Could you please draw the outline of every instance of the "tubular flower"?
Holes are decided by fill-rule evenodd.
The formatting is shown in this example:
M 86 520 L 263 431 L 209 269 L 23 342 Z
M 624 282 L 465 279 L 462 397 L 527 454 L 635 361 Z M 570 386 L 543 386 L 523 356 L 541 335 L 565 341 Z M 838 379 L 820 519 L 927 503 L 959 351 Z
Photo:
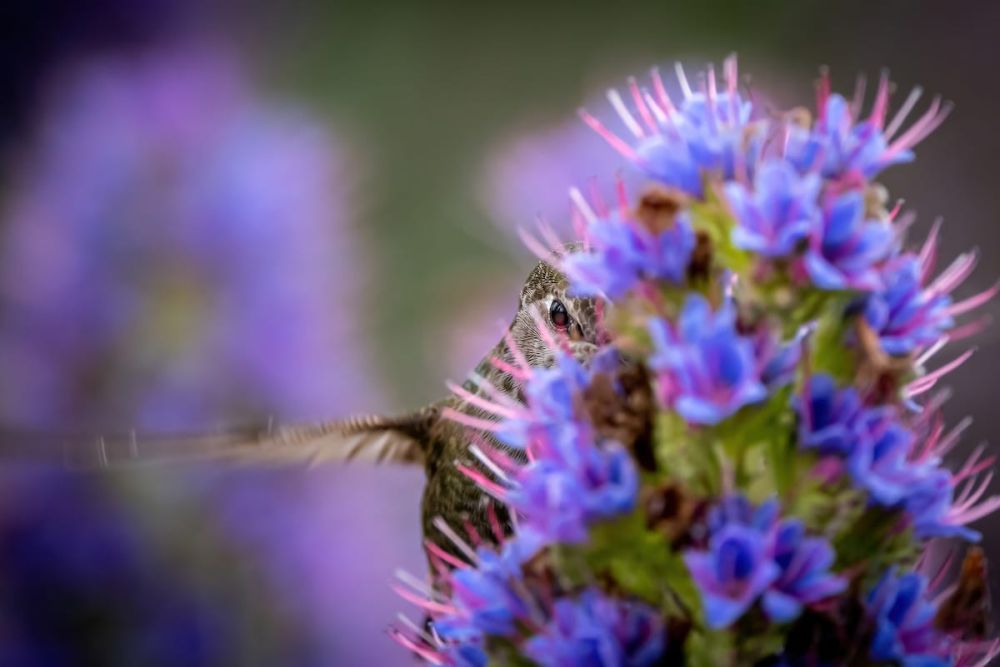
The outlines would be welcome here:
M 575 667 L 581 665 L 592 667 L 643 667 L 657 663 L 665 649 L 666 637 L 661 617 L 654 610 L 640 603 L 617 600 L 592 589 L 586 589 L 575 599 L 560 599 L 555 602 L 551 619 L 541 631 L 526 642 L 524 654 L 543 667 Z
M 695 235 L 686 216 L 679 217 L 672 226 L 657 233 L 650 231 L 634 219 L 615 218 L 595 220 L 587 229 L 590 251 L 570 254 L 561 265 L 577 294 L 588 296 L 598 295 L 613 299 L 621 297 L 631 290 L 642 280 L 660 280 L 671 283 L 680 283 L 684 278 L 695 242 Z
M 822 182 L 818 175 L 809 173 L 801 176 L 788 162 L 774 159 L 764 163 L 757 171 L 753 188 L 738 182 L 728 183 L 725 188 L 726 196 L 738 223 L 732 232 L 733 243 L 739 247 L 769 258 L 788 257 L 794 254 L 823 222 L 818 200 Z
M 942 104 L 937 97 L 925 114 L 893 141 L 894 136 L 901 128 L 920 95 L 919 88 L 913 91 L 886 128 L 885 124 L 889 103 L 889 81 L 886 75 L 881 78 L 870 116 L 862 122 L 855 121 L 856 110 L 860 105 L 860 99 L 851 104 L 841 95 L 830 93 L 829 80 L 825 74 L 820 83 L 818 99 L 818 119 L 811 129 L 791 126 L 786 147 L 786 157 L 802 171 L 815 170 L 828 180 L 849 177 L 870 179 L 889 166 L 914 160 L 912 148 L 941 124 L 950 111 L 950 106 Z
M 657 372 L 662 401 L 692 423 L 712 425 L 731 415 L 744 406 L 765 399 L 767 392 L 760 379 L 752 341 L 739 335 L 735 327 L 735 311 L 731 303 L 726 303 L 715 313 L 702 296 L 692 295 L 687 298 L 676 327 L 661 319 L 650 320 L 649 327 L 655 350 L 649 365 Z
M 677 107 L 668 94 L 657 69 L 652 70 L 652 91 L 641 88 L 635 80 L 629 80 L 632 101 L 641 121 L 637 120 L 616 91 L 609 91 L 609 99 L 619 116 L 634 138 L 634 145 L 618 137 L 588 112 L 581 112 L 584 121 L 598 132 L 614 148 L 651 178 L 697 197 L 703 197 L 705 177 L 710 175 L 726 180 L 732 179 L 741 168 L 754 161 L 747 153 L 755 154 L 758 149 L 761 133 L 746 131 L 751 125 L 752 104 L 743 99 L 737 90 L 737 67 L 735 58 L 729 58 L 724 65 L 725 91 L 717 91 L 714 71 L 710 69 L 702 90 L 693 92 L 682 67 L 677 66 L 677 77 L 683 92 L 683 99 Z
M 831 454 L 846 455 L 853 451 L 856 437 L 856 425 L 861 413 L 861 400 L 854 388 L 837 389 L 835 381 L 829 375 L 817 374 L 810 378 L 805 396 L 796 398 L 796 407 L 799 417 L 799 444 L 803 447 L 816 450 L 821 454 Z
M 846 580 L 830 573 L 835 555 L 833 548 L 825 539 L 805 536 L 805 530 L 800 520 L 787 519 L 782 521 L 776 532 L 773 555 L 774 560 L 780 569 L 780 573 L 762 597 L 762 606 L 768 617 L 777 622 L 789 622 L 799 615 L 804 605 L 808 605 L 840 593 L 846 588 Z
M 891 571 L 886 573 L 867 596 L 867 613 L 875 624 L 875 631 L 870 650 L 871 659 L 882 661 L 894 660 L 905 667 L 946 667 L 950 665 L 948 639 L 934 628 L 936 606 L 925 598 L 927 583 L 922 575 L 915 573 L 907 573 L 899 575 Z
M 523 514 L 523 530 L 536 532 L 552 541 L 570 543 L 586 540 L 588 524 L 599 519 L 627 513 L 634 508 L 639 484 L 638 473 L 629 454 L 614 442 L 602 447 L 591 446 L 581 449 L 579 466 L 569 470 L 556 461 L 541 459 L 527 465 L 518 477 L 518 484 L 506 496 L 506 503 Z
M 802 269 L 815 286 L 825 290 L 841 290 L 854 289 L 868 291 L 882 288 L 882 280 L 878 268 L 880 263 L 888 257 L 895 241 L 895 235 L 888 222 L 867 219 L 863 193 L 855 190 L 833 197 L 828 196 L 823 208 L 822 224 L 815 228 L 809 239 L 808 248 L 802 260 Z

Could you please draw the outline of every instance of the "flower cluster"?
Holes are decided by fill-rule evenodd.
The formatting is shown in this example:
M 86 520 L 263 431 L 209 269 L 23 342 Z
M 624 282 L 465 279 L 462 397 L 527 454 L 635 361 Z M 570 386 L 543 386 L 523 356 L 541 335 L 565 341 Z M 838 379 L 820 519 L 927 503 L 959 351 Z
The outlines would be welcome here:
M 1000 649 L 981 634 L 988 608 L 984 602 L 984 567 L 963 567 L 960 584 L 929 595 L 947 576 L 918 573 L 935 538 L 979 539 L 969 524 L 1000 507 L 1000 497 L 986 497 L 994 459 L 980 448 L 954 472 L 943 463 L 962 431 L 943 429 L 937 395 L 924 396 L 969 353 L 930 371 L 926 364 L 948 344 L 980 329 L 981 322 L 959 325 L 956 319 L 992 298 L 995 288 L 954 303 L 950 293 L 971 274 L 976 255 L 963 255 L 933 280 L 938 231 L 912 252 L 876 178 L 885 168 L 914 159 L 913 148 L 943 120 L 949 109 L 936 100 L 922 117 L 904 129 L 914 97 L 888 122 L 890 82 L 881 79 L 868 117 L 860 118 L 861 98 L 849 102 L 820 81 L 817 113 L 758 114 L 738 90 L 735 60 L 729 59 L 721 87 L 710 67 L 696 91 L 678 68 L 682 98 L 675 103 L 655 69 L 649 89 L 630 80 L 631 108 L 618 92 L 608 94 L 630 137 L 620 137 L 589 112 L 582 118 L 653 183 L 633 208 L 623 187 L 614 209 L 570 191 L 580 233 L 568 254 L 548 228 L 524 238 L 540 257 L 565 273 L 570 291 L 604 300 L 611 343 L 587 365 L 569 355 L 569 343 L 535 320 L 555 362 L 550 369 L 534 368 L 515 350 L 518 399 L 488 384 L 459 394 L 494 420 L 454 411 L 446 416 L 469 428 L 474 461 L 457 463 L 512 519 L 506 530 L 490 505 L 496 548 L 469 531 L 477 549 L 444 524 L 453 548 L 428 545 L 439 579 L 435 589 L 402 591 L 430 614 L 429 631 L 396 637 L 432 663 L 484 664 L 488 661 L 562 665 L 681 664 L 836 664 L 985 665 Z
M 802 522 L 795 519 L 778 519 L 778 505 L 772 499 L 754 510 L 743 496 L 725 498 L 709 515 L 710 536 L 707 550 L 689 550 L 683 557 L 701 593 L 706 623 L 711 628 L 724 628 L 742 616 L 755 601 L 760 600 L 765 615 L 774 622 L 784 623 L 795 619 L 806 605 L 820 601 L 843 591 L 846 581 L 830 573 L 834 552 L 829 543 L 822 538 L 806 537 Z

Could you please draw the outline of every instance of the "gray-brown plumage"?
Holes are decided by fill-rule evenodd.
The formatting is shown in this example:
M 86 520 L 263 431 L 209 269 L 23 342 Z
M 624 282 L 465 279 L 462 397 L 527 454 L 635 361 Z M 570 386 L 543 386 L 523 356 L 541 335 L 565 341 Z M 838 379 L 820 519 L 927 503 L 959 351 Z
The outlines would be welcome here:
M 309 462 L 358 459 L 422 464 L 427 475 L 421 507 L 424 536 L 455 554 L 456 550 L 434 524 L 438 516 L 463 535 L 468 521 L 485 540 L 493 535 L 486 508 L 488 498 L 453 464 L 457 461 L 480 466 L 467 452 L 473 435 L 463 426 L 442 416 L 446 407 L 487 420 L 495 418 L 453 394 L 428 406 L 397 417 L 373 415 L 307 425 L 251 429 L 194 437 L 138 438 L 134 436 L 94 438 L 81 442 L 80 438 L 52 436 L 41 438 L 29 434 L 0 431 L 0 449 L 5 456 L 64 461 L 69 466 L 87 468 L 209 458 L 256 462 Z M 508 335 L 530 366 L 550 367 L 555 356 L 538 331 L 539 321 L 551 330 L 553 338 L 565 337 L 572 354 L 585 363 L 598 349 L 597 303 L 592 299 L 569 297 L 565 277 L 549 263 L 541 262 L 532 270 L 523 287 Z M 485 355 L 462 386 L 466 391 L 484 396 L 481 386 L 485 383 L 518 400 L 522 399 L 519 381 L 490 361 L 496 357 L 511 365 L 516 362 L 505 337 Z M 503 508 L 496 508 L 502 525 L 508 522 Z M 493 440 L 487 432 L 475 436 Z M 516 458 L 524 458 L 520 452 L 509 452 Z

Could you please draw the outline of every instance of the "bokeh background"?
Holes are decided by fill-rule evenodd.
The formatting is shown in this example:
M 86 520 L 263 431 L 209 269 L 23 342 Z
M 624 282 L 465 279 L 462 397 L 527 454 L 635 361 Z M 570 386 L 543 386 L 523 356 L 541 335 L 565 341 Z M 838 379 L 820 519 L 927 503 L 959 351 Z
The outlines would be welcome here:
M 0 422 L 11 429 L 71 432 L 182 431 L 408 409 L 441 396 L 445 378 L 460 378 L 497 337 L 499 322 L 512 315 L 517 287 L 532 261 L 515 234 L 541 213 L 557 224 L 566 217 L 565 187 L 597 177 L 609 182 L 621 163 L 574 118 L 579 105 L 603 108 L 602 90 L 650 67 L 678 60 L 697 67 L 736 51 L 755 91 L 775 106 L 809 104 L 818 65 L 830 65 L 836 86 L 849 90 L 859 72 L 872 79 L 886 66 L 903 92 L 918 84 L 955 102 L 953 117 L 918 149 L 918 165 L 890 170 L 884 183 L 918 215 L 913 234 L 920 238 L 937 216 L 945 216 L 944 258 L 978 246 L 983 260 L 965 290 L 976 292 L 997 280 L 1000 198 L 996 175 L 1000 4 L 939 2 L 640 2 L 622 8 L 606 3 L 379 3 L 156 0 L 7 0 L 0 8 Z M 396 566 L 423 574 L 418 527 L 419 471 L 361 466 L 260 469 L 178 464 L 81 475 L 43 466 L 0 466 L 0 665 L 391 665 L 411 662 L 383 633 L 403 604 L 388 587 Z M 1000 331 L 979 334 L 976 360 L 952 375 L 951 420 L 972 415 L 966 445 L 997 439 Z M 1000 533 L 982 525 L 987 551 L 997 553 Z

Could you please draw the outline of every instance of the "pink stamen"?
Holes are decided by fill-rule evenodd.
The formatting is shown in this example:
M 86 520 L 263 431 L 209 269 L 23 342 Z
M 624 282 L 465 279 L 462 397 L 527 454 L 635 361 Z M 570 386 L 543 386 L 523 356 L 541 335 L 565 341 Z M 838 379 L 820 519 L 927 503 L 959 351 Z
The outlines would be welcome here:
M 958 256 L 937 278 L 927 289 L 928 297 L 949 293 L 963 282 L 974 270 L 978 262 L 978 250 L 974 250 Z
M 522 242 L 537 258 L 543 261 L 547 261 L 551 258 L 551 253 L 546 247 L 524 228 L 519 226 L 518 228 L 518 234 Z
M 622 121 L 635 138 L 640 139 L 645 138 L 645 133 L 642 127 L 629 110 L 618 91 L 614 89 L 609 89 L 606 94 L 607 98 Z
M 965 509 L 954 514 L 951 519 L 956 525 L 965 525 L 976 521 L 987 516 L 1000 509 L 1000 496 L 992 496 L 977 507 Z
M 497 404 L 471 392 L 456 384 L 449 381 L 446 384 L 447 388 L 465 401 L 475 406 L 492 413 L 498 416 L 510 419 L 514 419 L 518 417 L 520 412 L 514 409 Z
M 563 251 L 565 244 L 558 236 L 548 222 L 543 218 L 537 219 L 537 226 L 544 241 L 548 244 L 552 251 L 551 255 L 560 255 Z
M 582 242 L 585 251 L 589 251 L 590 247 L 590 239 L 589 234 L 583 220 L 582 216 L 578 210 L 574 208 L 571 213 L 571 224 L 575 238 Z
M 820 77 L 817 82 L 816 90 L 817 116 L 817 123 L 823 123 L 826 119 L 826 105 L 831 93 L 831 88 L 828 68 L 824 66 L 820 68 Z
M 947 118 L 951 110 L 951 105 L 947 104 L 942 108 L 940 97 L 935 97 L 927 111 L 906 131 L 888 146 L 885 154 L 885 158 L 890 158 L 902 151 L 913 147 L 932 132 Z
M 900 128 L 922 94 L 922 89 L 916 86 L 909 94 L 904 103 L 897 112 L 884 132 L 885 141 L 890 141 L 892 137 Z
M 960 366 L 968 360 L 975 352 L 976 348 L 968 350 L 957 358 L 945 365 L 931 372 L 910 384 L 907 388 L 907 393 L 911 396 L 927 391 L 942 377 Z
M 472 523 L 468 519 L 464 519 L 464 526 L 467 534 L 473 546 L 478 547 L 482 545 L 483 541 L 478 531 Z
M 888 109 L 889 95 L 889 75 L 887 70 L 883 70 L 881 74 L 871 114 L 869 120 L 875 127 L 882 129 Z
M 455 462 L 459 471 L 469 478 L 485 491 L 499 500 L 503 501 L 508 490 L 507 488 L 491 480 L 482 472 L 463 464 Z M 477 541 L 474 545 L 479 546 Z
M 455 568 L 464 568 L 470 565 L 466 562 L 459 559 L 455 556 L 443 550 L 440 546 L 429 540 L 425 540 L 424 543 L 427 550 L 435 557 Z
M 442 417 L 471 428 L 495 433 L 501 429 L 502 425 L 498 422 L 474 417 L 450 408 L 445 408 L 442 412 Z
M 634 162 L 639 163 L 643 162 L 633 148 L 604 126 L 600 121 L 585 110 L 581 109 L 578 113 L 583 121 L 600 136 L 615 150 L 628 160 Z
M 478 563 L 478 557 L 474 550 L 461 538 L 441 516 L 438 516 L 433 519 L 433 525 L 449 539 L 462 553 L 470 562 L 474 564 Z
M 654 134 L 658 133 L 658 127 L 647 106 L 641 91 L 634 77 L 628 77 L 628 83 L 634 103 L 639 112 L 640 116 L 650 133 Z
M 588 182 L 588 192 L 590 200 L 593 206 L 593 210 L 602 218 L 606 218 L 609 214 L 609 210 L 605 201 L 601 193 L 598 181 L 596 177 L 591 177 Z
M 483 453 L 486 456 L 496 465 L 509 475 L 518 471 L 523 467 L 521 463 L 510 456 L 506 452 L 490 443 L 478 433 L 472 433 L 473 440 Z
M 505 537 L 497 515 L 495 503 L 490 502 L 487 506 L 487 516 L 490 527 L 494 537 L 497 543 L 501 543 L 504 541 Z
M 678 112 L 673 104 L 667 92 L 658 68 L 655 67 L 651 69 L 651 79 L 653 83 L 653 87 L 660 106 L 669 118 Z
M 889 212 L 887 216 L 889 221 L 894 221 L 897 216 L 901 210 L 905 202 L 905 199 L 898 199 L 893 208 Z
M 494 356 L 489 359 L 490 364 L 502 372 L 506 373 L 519 380 L 525 380 L 531 377 L 529 373 L 513 365 L 498 357 Z
M 949 339 L 956 341 L 963 340 L 979 333 L 989 326 L 992 320 L 991 316 L 987 315 L 974 321 L 953 329 L 949 333 Z
M 440 614 L 453 614 L 459 610 L 454 606 L 429 600 L 417 594 L 402 586 L 394 584 L 392 588 L 395 593 L 409 602 L 427 611 Z
M 991 287 L 975 295 L 951 305 L 944 310 L 945 314 L 949 316 L 957 316 L 979 307 L 990 301 L 1000 290 L 1000 282 Z
M 504 339 L 510 352 L 516 364 L 525 375 L 529 373 L 530 366 L 515 340 L 509 330 L 504 333 Z
M 851 101 L 849 105 L 849 111 L 852 118 L 859 118 L 864 100 L 866 90 L 867 78 L 862 74 L 856 78 L 855 85 Z
M 620 173 L 616 179 L 616 193 L 618 198 L 618 202 L 620 215 L 623 219 L 627 219 L 630 217 L 629 204 L 629 199 L 626 186 L 623 178 Z
M 443 654 L 421 643 L 414 641 L 396 628 L 389 629 L 389 637 L 406 649 L 411 651 L 416 654 L 423 660 L 431 664 L 438 666 L 444 665 Z
M 921 270 L 920 278 L 922 283 L 928 278 L 936 263 L 939 233 L 942 223 L 942 219 L 938 218 L 934 223 L 919 253 L 919 263 Z

